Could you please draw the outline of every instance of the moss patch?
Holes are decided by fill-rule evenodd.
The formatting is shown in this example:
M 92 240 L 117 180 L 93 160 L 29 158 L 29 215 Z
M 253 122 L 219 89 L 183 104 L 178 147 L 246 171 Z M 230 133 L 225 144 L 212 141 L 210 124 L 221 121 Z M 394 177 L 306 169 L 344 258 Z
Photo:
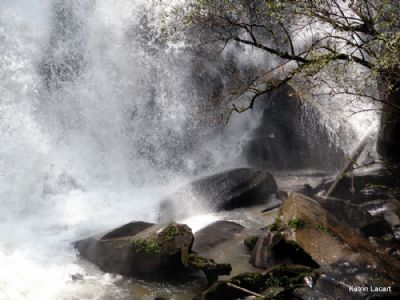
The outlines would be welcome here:
M 279 216 L 278 215 L 275 219 L 275 222 L 271 224 L 266 227 L 268 229 L 272 232 L 273 231 L 281 231 L 283 229 L 283 225 L 281 220 Z
M 179 233 L 179 231 L 176 225 L 168 225 L 160 234 L 160 239 L 163 241 L 169 241 L 174 239 Z
M 259 238 L 259 235 L 254 235 L 250 236 L 244 239 L 244 244 L 246 248 L 250 251 L 252 251 L 254 248 Z
M 243 273 L 236 276 L 227 281 L 219 281 L 203 294 L 206 299 L 218 300 L 221 299 L 233 299 L 242 298 L 248 295 L 242 291 L 229 287 L 228 282 L 254 292 L 269 295 L 272 288 L 279 294 L 285 291 L 289 291 L 298 285 L 303 283 L 304 277 L 312 274 L 312 269 L 304 266 L 288 265 L 278 265 L 265 273 Z M 260 299 L 271 299 L 267 296 Z M 285 299 L 292 299 L 286 297 Z
M 334 235 L 328 228 L 323 226 L 319 224 L 317 224 L 316 228 L 321 231 L 329 234 L 332 236 L 334 236 Z
M 305 224 L 304 220 L 302 220 L 298 218 L 297 219 L 296 217 L 288 221 L 288 226 L 292 229 L 296 231 L 298 229 L 304 228 Z
M 157 254 L 161 252 L 161 247 L 160 245 L 154 238 L 150 237 L 151 238 L 134 240 L 132 242 L 134 245 L 136 251 L 139 252 L 147 253 L 152 254 Z

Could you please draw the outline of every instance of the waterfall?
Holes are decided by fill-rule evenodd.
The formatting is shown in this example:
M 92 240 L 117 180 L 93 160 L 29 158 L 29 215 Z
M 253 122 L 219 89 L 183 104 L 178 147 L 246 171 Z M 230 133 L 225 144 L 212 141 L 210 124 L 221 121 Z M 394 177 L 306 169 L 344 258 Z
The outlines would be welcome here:
M 210 133 L 206 130 L 198 130 L 203 124 L 194 117 L 200 109 L 195 88 L 190 80 L 191 68 L 191 56 L 167 45 L 160 40 L 158 31 L 162 4 L 155 6 L 157 1 L 56 0 L 52 1 L 1 1 L 0 6 L 0 36 L 1 94 L 0 113 L 0 202 L 2 209 L 0 213 L 0 299 L 61 299 L 71 297 L 94 299 L 122 292 L 113 285 L 113 280 L 94 271 L 90 274 L 96 278 L 82 283 L 71 281 L 71 274 L 85 271 L 77 261 L 76 254 L 70 244 L 75 239 L 134 219 L 153 220 L 157 202 L 167 190 L 188 179 L 197 167 L 197 156 L 208 155 L 200 149 Z M 207 165 L 213 164 L 209 155 Z
M 259 115 L 242 114 L 225 129 L 211 117 L 206 116 L 202 96 L 205 92 L 194 78 L 200 67 L 193 52 L 180 49 L 180 44 L 166 44 L 160 33 L 163 12 L 172 1 L 122 0 L 2 0 L 0 4 L 0 203 L 0 299 L 122 299 L 129 296 L 125 290 L 117 286 L 118 277 L 105 274 L 79 260 L 70 242 L 93 233 L 108 229 L 132 220 L 154 220 L 157 201 L 164 195 L 199 173 L 246 164 L 240 157 L 241 148 L 256 125 L 254 121 L 260 119 Z M 204 67 L 207 77 L 219 76 L 217 68 L 210 64 Z M 83 274 L 85 280 L 73 280 L 74 274 Z

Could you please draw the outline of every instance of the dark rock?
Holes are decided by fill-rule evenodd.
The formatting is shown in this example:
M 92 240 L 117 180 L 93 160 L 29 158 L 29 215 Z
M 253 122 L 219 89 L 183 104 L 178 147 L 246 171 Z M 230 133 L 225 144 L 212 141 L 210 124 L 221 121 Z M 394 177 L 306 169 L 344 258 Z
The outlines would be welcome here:
M 219 276 L 224 275 L 228 275 L 232 272 L 232 268 L 230 264 L 219 264 L 215 263 L 212 259 L 207 259 L 195 253 L 189 253 L 188 265 L 194 269 L 203 271 L 207 278 L 208 284 L 210 285 L 216 281 L 217 281 Z
M 391 197 L 391 193 L 396 190 L 399 185 L 399 181 L 397 177 L 392 174 L 388 173 L 383 170 L 378 170 L 373 173 L 367 174 L 359 174 L 351 176 L 344 176 L 341 180 L 337 188 L 331 196 L 331 197 L 345 200 L 352 200 L 353 203 L 363 203 L 374 200 L 383 199 L 387 199 Z M 318 185 L 313 192 L 315 194 L 321 194 L 329 189 L 334 180 L 327 180 Z
M 154 225 L 156 225 L 154 223 L 150 223 L 139 221 L 135 221 L 124 225 L 105 234 L 101 239 L 104 240 L 108 239 L 124 237 L 129 236 L 133 236 L 137 234 Z
M 241 225 L 233 222 L 221 220 L 222 221 L 217 221 L 205 227 L 199 231 L 195 233 L 194 238 L 195 236 L 194 242 L 192 248 L 193 251 L 200 253 L 207 251 L 219 244 L 230 239 L 235 235 L 243 231 L 244 227 Z
M 283 235 L 278 232 L 274 232 L 266 231 L 261 235 L 256 244 L 253 250 L 251 255 L 250 262 L 253 266 L 266 269 L 280 263 L 290 263 L 289 259 L 285 258 L 281 259 L 277 259 L 272 253 L 274 246 L 283 240 Z
M 371 236 L 381 236 L 388 233 L 392 233 L 392 231 L 389 224 L 385 221 L 383 217 L 377 216 L 373 216 L 367 211 L 360 208 L 359 206 L 343 200 L 337 199 L 331 197 L 327 199 L 323 198 L 315 198 L 321 205 L 324 208 L 332 214 L 348 223 L 350 225 L 362 235 L 366 237 Z
M 273 176 L 265 170 L 253 168 L 241 168 L 230 170 L 202 178 L 191 183 L 185 186 L 173 194 L 162 200 L 160 206 L 159 218 L 161 222 L 173 220 L 179 220 L 199 212 L 202 207 L 216 211 L 228 210 L 240 207 L 245 207 L 262 202 L 267 200 L 270 195 L 276 191 L 277 187 L 276 182 Z
M 302 188 L 296 191 L 298 193 L 304 194 L 305 195 L 309 197 L 312 197 L 314 193 L 314 189 L 308 184 L 304 184 Z
M 259 126 L 251 132 L 251 136 L 248 142 L 244 145 L 243 152 L 245 158 L 250 166 L 261 166 L 271 169 L 296 169 L 310 167 L 335 170 L 342 162 L 345 158 L 343 151 L 331 142 L 331 136 L 329 132 L 319 121 L 322 117 L 317 108 L 312 105 L 309 101 L 303 101 L 295 90 L 289 85 L 282 86 L 261 97 L 255 104 L 254 109 L 254 114 L 262 113 Z
M 398 240 L 400 240 L 400 202 L 397 200 L 391 199 L 393 200 L 381 200 L 371 201 L 361 205 L 361 208 L 368 211 L 371 215 L 383 217 L 389 225 L 394 233 L 394 237 Z
M 282 201 L 285 201 L 288 197 L 288 193 L 285 191 L 277 191 L 275 195 L 276 195 L 276 198 Z
M 209 280 L 215 281 L 219 275 L 227 275 L 230 271 L 230 266 L 224 264 L 220 265 L 211 260 L 206 259 L 199 256 L 191 251 L 194 238 L 190 228 L 185 225 L 182 225 L 173 223 L 163 228 L 164 227 L 141 222 L 134 222 L 123 226 L 106 234 L 99 235 L 75 242 L 74 245 L 82 256 L 98 266 L 106 272 L 115 273 L 128 276 L 134 276 L 139 278 L 160 279 L 166 278 L 170 279 L 181 273 L 186 273 L 193 269 L 203 271 Z M 123 232 L 134 235 L 122 236 Z
M 271 287 L 261 292 L 261 296 L 262 294 L 265 298 L 266 299 L 285 299 L 298 300 L 302 300 L 295 297 L 290 289 L 289 290 L 279 286 L 277 287 Z M 257 300 L 257 298 L 254 299 Z
M 400 161 L 400 142 L 399 138 L 400 132 L 400 119 L 398 115 L 398 109 L 400 102 L 400 94 L 399 83 L 395 82 L 389 89 L 389 85 L 385 83 L 382 84 L 378 83 L 378 88 L 383 96 L 385 97 L 384 105 L 382 109 L 381 120 L 377 144 L 377 150 L 384 160 L 399 163 Z
M 78 273 L 76 274 L 71 275 L 72 282 L 73 281 L 83 280 L 84 276 L 81 274 Z
M 293 292 L 293 296 L 299 298 L 297 299 L 306 300 L 333 300 L 337 299 L 328 294 L 324 294 L 309 287 L 304 287 L 300 288 L 296 288 Z
M 245 273 L 237 275 L 226 281 L 221 281 L 217 282 L 207 290 L 193 299 L 196 300 L 221 300 L 219 299 L 229 300 L 240 299 L 250 295 L 249 294 L 241 290 L 235 288 L 229 285 L 230 283 L 253 292 L 261 294 L 264 292 L 269 293 L 271 287 L 281 287 L 285 290 L 296 284 L 300 284 L 304 282 L 304 277 L 312 273 L 312 269 L 303 266 L 289 265 L 279 265 L 265 273 Z M 291 297 L 287 298 L 287 294 L 285 299 L 292 299 Z
M 345 257 L 330 267 L 325 267 L 318 271 L 319 275 L 315 285 L 315 290 L 338 299 L 370 299 L 375 297 L 392 296 L 400 296 L 400 283 L 392 280 L 381 273 L 375 271 L 374 267 L 370 264 L 372 263 L 368 256 L 358 254 L 354 254 L 348 257 Z M 376 287 L 390 287 L 390 293 L 389 291 L 378 293 L 371 291 L 370 289 Z M 353 291 L 351 290 L 360 286 L 362 290 Z
M 280 232 L 271 232 L 267 229 L 259 238 L 252 252 L 250 263 L 254 266 L 259 268 L 268 269 L 279 264 L 288 264 L 305 265 L 315 268 L 320 267 L 306 252 L 293 241 L 286 241 Z

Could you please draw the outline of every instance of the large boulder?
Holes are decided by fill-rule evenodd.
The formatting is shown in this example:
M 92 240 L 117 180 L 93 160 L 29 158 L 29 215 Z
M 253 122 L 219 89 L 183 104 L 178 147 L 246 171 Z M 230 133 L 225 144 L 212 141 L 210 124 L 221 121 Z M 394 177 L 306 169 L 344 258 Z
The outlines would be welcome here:
M 127 276 L 133 276 L 139 278 L 162 279 L 175 277 L 175 275 L 183 274 L 193 270 L 200 270 L 204 272 L 210 283 L 214 282 L 220 275 L 228 275 L 231 270 L 230 265 L 222 264 L 217 264 L 213 261 L 202 257 L 198 255 L 191 250 L 194 238 L 191 230 L 188 226 L 174 223 L 164 226 L 141 222 L 132 222 L 105 234 L 102 234 L 78 241 L 74 243 L 80 254 L 106 272 L 115 273 Z
M 251 265 L 247 261 L 248 252 L 246 248 L 243 244 L 243 240 L 245 237 L 255 234 L 254 230 L 245 227 L 234 222 L 221 220 L 213 223 L 196 232 L 194 236 L 195 238 L 192 250 L 198 253 L 202 256 L 217 261 L 226 261 L 230 263 L 232 268 L 231 275 L 234 275 L 246 272 L 254 272 L 258 270 Z
M 345 221 L 347 223 L 356 231 L 361 235 L 366 237 L 371 236 L 381 236 L 388 233 L 392 234 L 392 230 L 388 222 L 382 216 L 378 215 L 372 215 L 366 210 L 361 208 L 360 206 L 347 201 L 342 200 L 330 197 L 328 198 L 314 197 L 323 208 Z
M 267 200 L 271 194 L 277 190 L 276 182 L 273 176 L 268 172 L 264 170 L 255 168 L 238 168 L 215 174 L 196 180 L 180 189 L 176 192 L 162 200 L 160 205 L 159 218 L 161 222 L 180 220 L 199 213 L 207 211 L 215 211 L 228 210 L 236 208 L 249 206 L 253 204 L 260 203 Z
M 336 215 L 334 211 L 329 211 L 318 201 L 300 194 L 292 193 L 282 205 L 281 210 L 283 222 L 290 223 L 293 219 L 302 220 L 304 226 L 296 230 L 290 237 L 294 240 L 317 262 L 321 265 L 320 287 L 321 291 L 332 295 L 336 295 L 338 283 L 342 286 L 340 293 L 347 291 L 345 297 L 339 296 L 340 299 L 351 298 L 350 286 L 374 286 L 378 283 L 383 286 L 394 286 L 400 277 L 400 263 L 395 257 L 386 254 L 383 248 L 364 237 L 360 231 L 346 221 L 346 216 Z M 341 265 L 346 267 L 343 272 L 337 266 Z M 335 289 L 334 293 L 330 293 L 328 289 Z M 348 272 L 352 272 L 350 277 Z
M 381 200 L 369 201 L 359 206 L 374 216 L 380 216 L 384 218 L 384 219 L 389 225 L 394 233 L 394 237 L 398 240 L 400 240 L 400 201 L 393 199 L 389 199 L 385 200 Z
M 271 169 L 292 169 L 315 168 L 335 170 L 339 164 L 340 166 L 345 158 L 343 151 L 334 143 L 332 143 L 332 133 L 320 121 L 324 117 L 315 106 L 313 106 L 311 101 L 306 101 L 302 100 L 299 94 L 290 85 L 286 84 L 262 96 L 256 103 L 252 112 L 255 120 L 261 114 L 261 119 L 259 122 L 259 126 L 249 133 L 249 138 L 243 149 L 243 154 L 250 166 L 262 166 Z M 343 135 L 340 131 L 337 135 Z
M 374 258 L 363 253 L 354 253 L 346 257 L 341 258 L 340 260 L 328 267 L 326 266 L 317 271 L 318 277 L 315 283 L 314 290 L 319 291 L 324 294 L 331 296 L 335 299 L 346 299 L 350 300 L 357 299 L 386 299 L 385 296 L 389 299 L 399 299 L 400 293 L 400 281 L 387 278 L 383 273 L 372 270 L 375 263 Z
M 196 252 L 201 254 L 208 251 L 213 248 L 222 243 L 231 239 L 236 235 L 241 233 L 245 229 L 242 225 L 229 221 L 220 220 L 213 223 L 196 232 L 194 236 L 195 238 L 192 249 Z

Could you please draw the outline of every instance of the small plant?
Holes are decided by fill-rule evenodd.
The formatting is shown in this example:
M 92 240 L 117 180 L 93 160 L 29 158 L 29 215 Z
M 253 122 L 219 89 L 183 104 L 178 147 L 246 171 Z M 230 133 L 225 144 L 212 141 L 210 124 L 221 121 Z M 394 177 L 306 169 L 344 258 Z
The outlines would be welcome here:
M 329 234 L 333 236 L 333 233 L 326 227 L 319 224 L 315 227 L 317 227 L 318 230 L 319 228 L 319 230 Z
M 268 229 L 271 231 L 280 231 L 282 228 L 282 224 L 281 220 L 279 216 L 278 215 L 275 219 L 274 223 L 271 224 L 266 227 Z
M 161 251 L 161 249 L 159 243 L 155 240 L 150 238 L 148 239 L 141 239 L 135 240 L 133 241 L 135 248 L 137 252 L 152 253 L 160 253 Z
M 252 235 L 254 236 L 250 236 L 245 239 L 244 242 L 245 247 L 250 251 L 252 251 L 254 248 L 259 238 L 259 236 L 257 235 Z
M 177 227 L 172 225 L 164 229 L 162 233 L 162 239 L 166 241 L 169 241 L 175 238 L 175 236 L 179 233 Z
M 299 219 L 299 218 L 296 217 L 294 218 L 290 220 L 289 219 L 288 226 L 294 230 L 297 230 L 302 228 L 306 225 L 305 224 L 304 220 Z

